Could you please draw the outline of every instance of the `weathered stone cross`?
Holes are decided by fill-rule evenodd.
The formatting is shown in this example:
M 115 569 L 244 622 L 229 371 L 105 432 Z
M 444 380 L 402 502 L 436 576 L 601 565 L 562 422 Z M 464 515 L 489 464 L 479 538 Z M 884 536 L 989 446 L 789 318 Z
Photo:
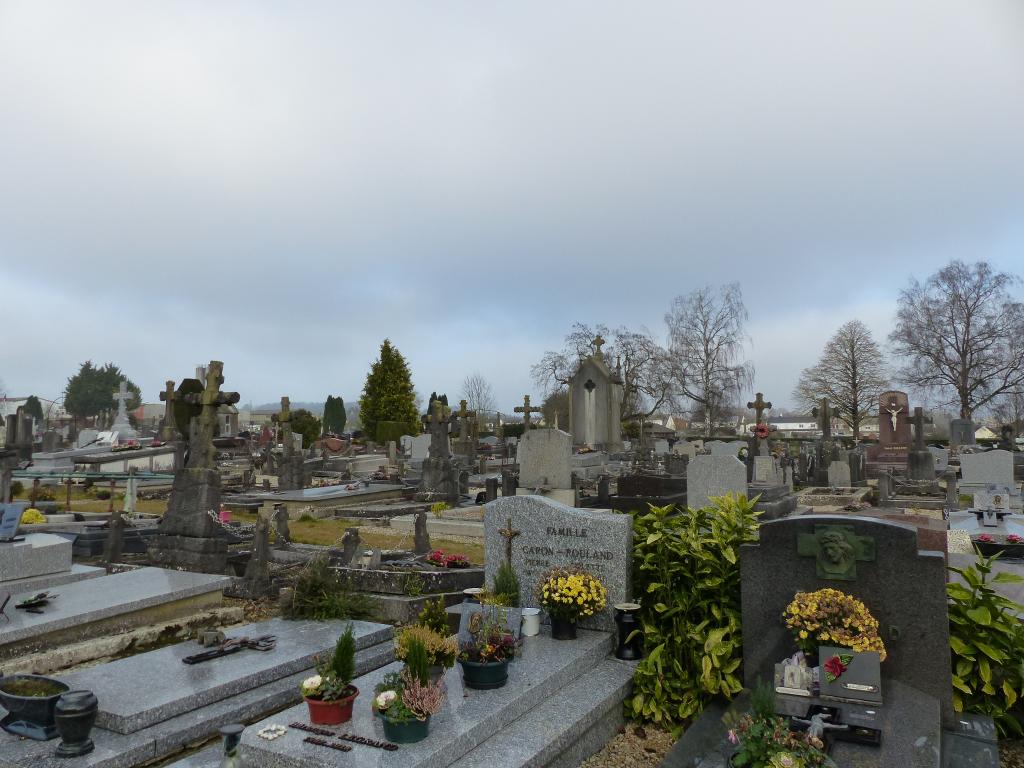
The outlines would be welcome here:
M 524 430 L 524 434 L 530 427 L 532 413 L 540 413 L 543 409 L 539 407 L 532 407 L 530 404 L 530 395 L 524 395 L 524 405 L 515 407 L 514 412 L 523 414 Z
M 165 390 L 159 393 L 159 399 L 165 403 L 164 423 L 161 431 L 163 440 L 166 441 L 173 439 L 174 423 L 174 403 L 175 399 L 174 380 L 167 380 Z
M 756 418 L 755 424 L 761 424 L 763 421 L 763 414 L 765 410 L 771 410 L 773 406 L 771 402 L 764 401 L 762 392 L 758 392 L 754 401 L 747 403 L 747 408 L 750 409 L 755 410 Z
M 603 353 L 601 347 L 607 342 L 599 333 L 592 342 L 592 344 L 595 349 L 595 356 L 603 359 Z
M 463 399 L 460 402 L 460 409 L 454 414 L 460 418 L 460 438 L 464 441 L 468 440 L 470 436 L 470 419 L 477 417 L 477 411 L 467 409 L 467 400 Z
M 431 412 L 423 417 L 423 421 L 428 424 L 428 430 L 431 435 L 431 443 L 429 451 L 430 458 L 446 458 L 450 456 L 448 441 L 448 427 L 451 417 L 451 412 L 439 398 L 431 403 Z
M 513 539 L 521 534 L 520 530 L 512 528 L 512 520 L 510 516 L 507 520 L 506 527 L 499 530 L 499 534 L 506 539 L 506 560 L 511 565 L 513 541 Z
M 922 451 L 925 449 L 924 440 L 924 416 L 922 407 L 915 407 L 913 420 L 914 428 L 914 434 L 915 450 Z
M 215 450 L 213 443 L 218 421 L 217 411 L 221 404 L 236 404 L 240 399 L 239 392 L 221 392 L 220 387 L 224 382 L 222 361 L 211 361 L 206 371 L 205 389 L 201 392 L 184 395 L 185 402 L 195 405 L 200 405 L 202 409 L 198 417 L 199 427 L 195 437 L 196 445 L 190 448 L 188 468 L 214 469 L 215 465 Z
M 818 420 L 818 425 L 822 432 L 822 436 L 825 440 L 831 438 L 831 428 L 832 412 L 827 398 L 822 398 L 820 408 L 813 408 L 812 413 Z

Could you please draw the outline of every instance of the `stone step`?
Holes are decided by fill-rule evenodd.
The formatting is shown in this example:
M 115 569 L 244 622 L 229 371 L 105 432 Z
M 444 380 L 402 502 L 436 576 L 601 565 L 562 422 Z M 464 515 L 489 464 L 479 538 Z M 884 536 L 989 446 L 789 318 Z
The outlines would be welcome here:
M 63 585 L 92 578 L 103 577 L 106 573 L 104 568 L 73 563 L 68 571 L 0 582 L 0 590 L 13 594 L 36 593 L 46 590 L 50 590 Z M 13 610 L 12 606 L 8 606 L 9 610 Z
M 31 592 L 14 595 L 6 612 L 9 621 L 0 623 L 0 661 L 25 653 L 38 651 L 72 639 L 76 641 L 111 633 L 153 622 L 183 616 L 222 603 L 222 591 L 232 583 L 230 577 L 146 567 L 122 573 L 74 582 L 55 590 L 59 596 L 38 615 L 11 608 L 21 598 L 29 596 Z
M 183 713 L 258 687 L 281 678 L 314 667 L 316 656 L 329 656 L 348 622 L 341 621 L 292 621 L 277 618 L 234 628 L 226 633 L 229 638 L 275 635 L 278 643 L 272 651 L 244 650 L 232 655 L 194 665 L 186 665 L 181 659 L 205 650 L 195 642 L 186 642 L 129 657 L 59 677 L 74 690 L 85 689 L 94 691 L 100 703 L 97 726 L 123 734 L 130 734 Z M 392 640 L 393 627 L 356 620 L 353 625 L 358 650 Z
M 575 766 L 602 748 L 625 724 L 623 703 L 631 691 L 635 664 L 607 658 L 591 671 L 539 705 L 453 763 L 451 768 L 490 768 L 495 765 L 504 768 L 533 768 L 537 766 Z
M 391 768 L 432 768 L 451 765 L 518 719 L 579 681 L 587 679 L 614 647 L 611 633 L 580 631 L 576 641 L 555 641 L 547 633 L 526 639 L 521 657 L 511 664 L 508 683 L 503 688 L 487 691 L 464 690 L 459 666 L 449 670 L 445 677 L 448 695 L 444 710 L 431 719 L 429 738 L 416 744 L 404 745 L 396 752 L 383 753 L 377 748 L 354 745 L 351 752 L 344 753 L 305 743 L 306 733 L 293 728 L 276 741 L 266 742 L 256 735 L 258 730 L 271 722 L 286 725 L 296 721 L 309 723 L 305 704 L 291 708 L 253 726 L 243 734 L 243 756 L 251 768 L 318 768 L 325 765 L 360 767 L 386 765 Z M 351 722 L 338 727 L 338 732 L 349 732 L 383 741 L 383 724 L 371 712 L 370 701 L 374 688 L 386 673 L 401 670 L 401 664 L 394 663 L 355 680 L 361 692 Z
M 260 687 L 184 713 L 132 734 L 121 734 L 95 727 L 92 734 L 96 749 L 86 757 L 71 759 L 53 758 L 54 742 L 38 742 L 20 738 L 0 731 L 0 768 L 131 768 L 173 755 L 187 748 L 193 748 L 216 736 L 220 727 L 230 723 L 250 723 L 264 719 L 271 713 L 291 707 L 301 700 L 299 685 L 312 670 L 304 670 Z M 358 652 L 356 660 L 357 675 L 364 675 L 393 661 L 393 644 L 389 641 Z

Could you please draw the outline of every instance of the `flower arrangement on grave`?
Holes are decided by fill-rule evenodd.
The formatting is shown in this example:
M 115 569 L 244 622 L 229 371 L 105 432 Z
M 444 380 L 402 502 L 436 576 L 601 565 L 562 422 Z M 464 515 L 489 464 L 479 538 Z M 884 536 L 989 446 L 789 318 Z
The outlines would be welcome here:
M 444 567 L 446 555 L 443 550 L 437 549 L 432 551 L 427 555 L 426 560 L 429 564 L 439 567 Z
M 452 568 L 468 568 L 471 564 L 466 556 L 459 554 L 447 554 L 442 550 L 438 549 L 432 551 L 427 555 L 426 560 L 428 563 L 437 567 Z
M 504 624 L 489 619 L 482 613 L 474 613 L 470 620 L 468 627 L 470 639 L 462 642 L 460 646 L 459 661 L 463 671 L 463 682 L 468 687 L 478 689 L 492 689 L 502 687 L 508 680 L 508 664 L 515 656 L 517 644 L 513 635 L 508 632 Z
M 870 651 L 878 652 L 881 660 L 886 659 L 886 650 L 879 633 L 879 624 L 863 602 L 852 596 L 832 588 L 825 588 L 814 592 L 798 592 L 786 608 L 783 616 L 786 626 L 790 629 L 799 648 L 808 656 L 816 654 L 818 646 L 824 644 L 837 646 L 859 652 Z
M 574 639 L 576 635 L 576 623 L 581 619 L 591 617 L 605 609 L 607 598 L 607 591 L 601 581 L 588 572 L 576 567 L 565 568 L 555 567 L 546 572 L 539 581 L 536 588 L 536 596 L 540 604 L 550 615 L 552 623 L 552 635 L 557 639 Z
M 47 522 L 46 518 L 38 509 L 29 507 L 23 511 L 20 523 L 25 525 L 42 524 Z
M 351 684 L 355 674 L 355 642 L 352 625 L 350 623 L 337 642 L 334 652 L 329 659 L 317 662 L 317 674 L 303 680 L 300 689 L 309 709 L 311 722 L 318 724 L 340 724 L 351 719 L 353 703 L 359 692 L 358 688 Z
M 419 640 L 411 638 L 408 645 L 404 667 L 400 673 L 388 673 L 376 688 L 371 709 L 383 719 L 385 737 L 394 743 L 411 743 L 422 740 L 428 735 L 430 717 L 440 711 L 445 701 L 445 690 L 443 681 L 431 681 L 429 677 L 427 650 Z
M 730 765 L 736 768 L 822 768 L 835 766 L 824 751 L 825 745 L 821 739 L 806 733 L 798 734 L 791 732 L 785 720 L 775 714 L 775 696 L 771 687 L 763 684 L 756 687 L 751 695 L 751 711 L 742 717 L 727 735 L 728 739 L 736 748 L 730 760 Z
M 458 641 L 454 636 L 446 637 L 431 628 L 417 624 L 406 627 L 399 633 L 395 641 L 395 656 L 397 660 L 405 661 L 413 644 L 417 643 L 422 644 L 427 653 L 428 667 L 437 667 L 443 669 L 452 668 L 459 653 Z

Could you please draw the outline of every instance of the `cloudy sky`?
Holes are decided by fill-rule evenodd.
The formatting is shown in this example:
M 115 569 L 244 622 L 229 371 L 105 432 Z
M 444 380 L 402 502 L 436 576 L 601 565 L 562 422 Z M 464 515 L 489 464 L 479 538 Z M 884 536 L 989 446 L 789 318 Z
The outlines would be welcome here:
M 646 327 L 660 337 L 670 300 L 703 285 L 740 280 L 751 317 L 749 354 L 767 398 L 785 405 L 800 369 L 813 363 L 824 341 L 843 322 L 857 316 L 884 338 L 900 287 L 955 258 L 986 260 L 1024 275 L 1024 4 L 1017 0 L 785 0 L 738 2 L 246 2 L 62 2 L 0 0 L 0 376 L 9 394 L 56 396 L 82 360 L 115 361 L 153 401 L 165 378 L 179 379 L 210 358 L 225 360 L 226 385 L 246 401 L 321 400 L 330 392 L 354 400 L 382 339 L 389 336 L 409 360 L 418 390 L 458 394 L 464 375 L 478 370 L 491 380 L 503 409 L 533 391 L 529 367 L 577 321 Z

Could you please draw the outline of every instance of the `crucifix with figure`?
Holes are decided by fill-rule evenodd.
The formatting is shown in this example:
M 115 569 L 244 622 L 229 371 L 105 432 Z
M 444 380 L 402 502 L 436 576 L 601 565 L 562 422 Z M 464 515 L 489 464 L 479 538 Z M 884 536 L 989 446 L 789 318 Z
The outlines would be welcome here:
M 512 556 L 513 540 L 522 533 L 521 531 L 512 527 L 512 519 L 510 516 L 507 520 L 506 527 L 499 530 L 499 534 L 506 539 L 506 560 L 511 566 Z
M 524 405 L 515 407 L 514 412 L 523 414 L 524 434 L 530 429 L 531 419 L 531 413 L 539 413 L 543 410 L 539 407 L 532 407 L 530 404 L 530 395 L 524 395 Z

